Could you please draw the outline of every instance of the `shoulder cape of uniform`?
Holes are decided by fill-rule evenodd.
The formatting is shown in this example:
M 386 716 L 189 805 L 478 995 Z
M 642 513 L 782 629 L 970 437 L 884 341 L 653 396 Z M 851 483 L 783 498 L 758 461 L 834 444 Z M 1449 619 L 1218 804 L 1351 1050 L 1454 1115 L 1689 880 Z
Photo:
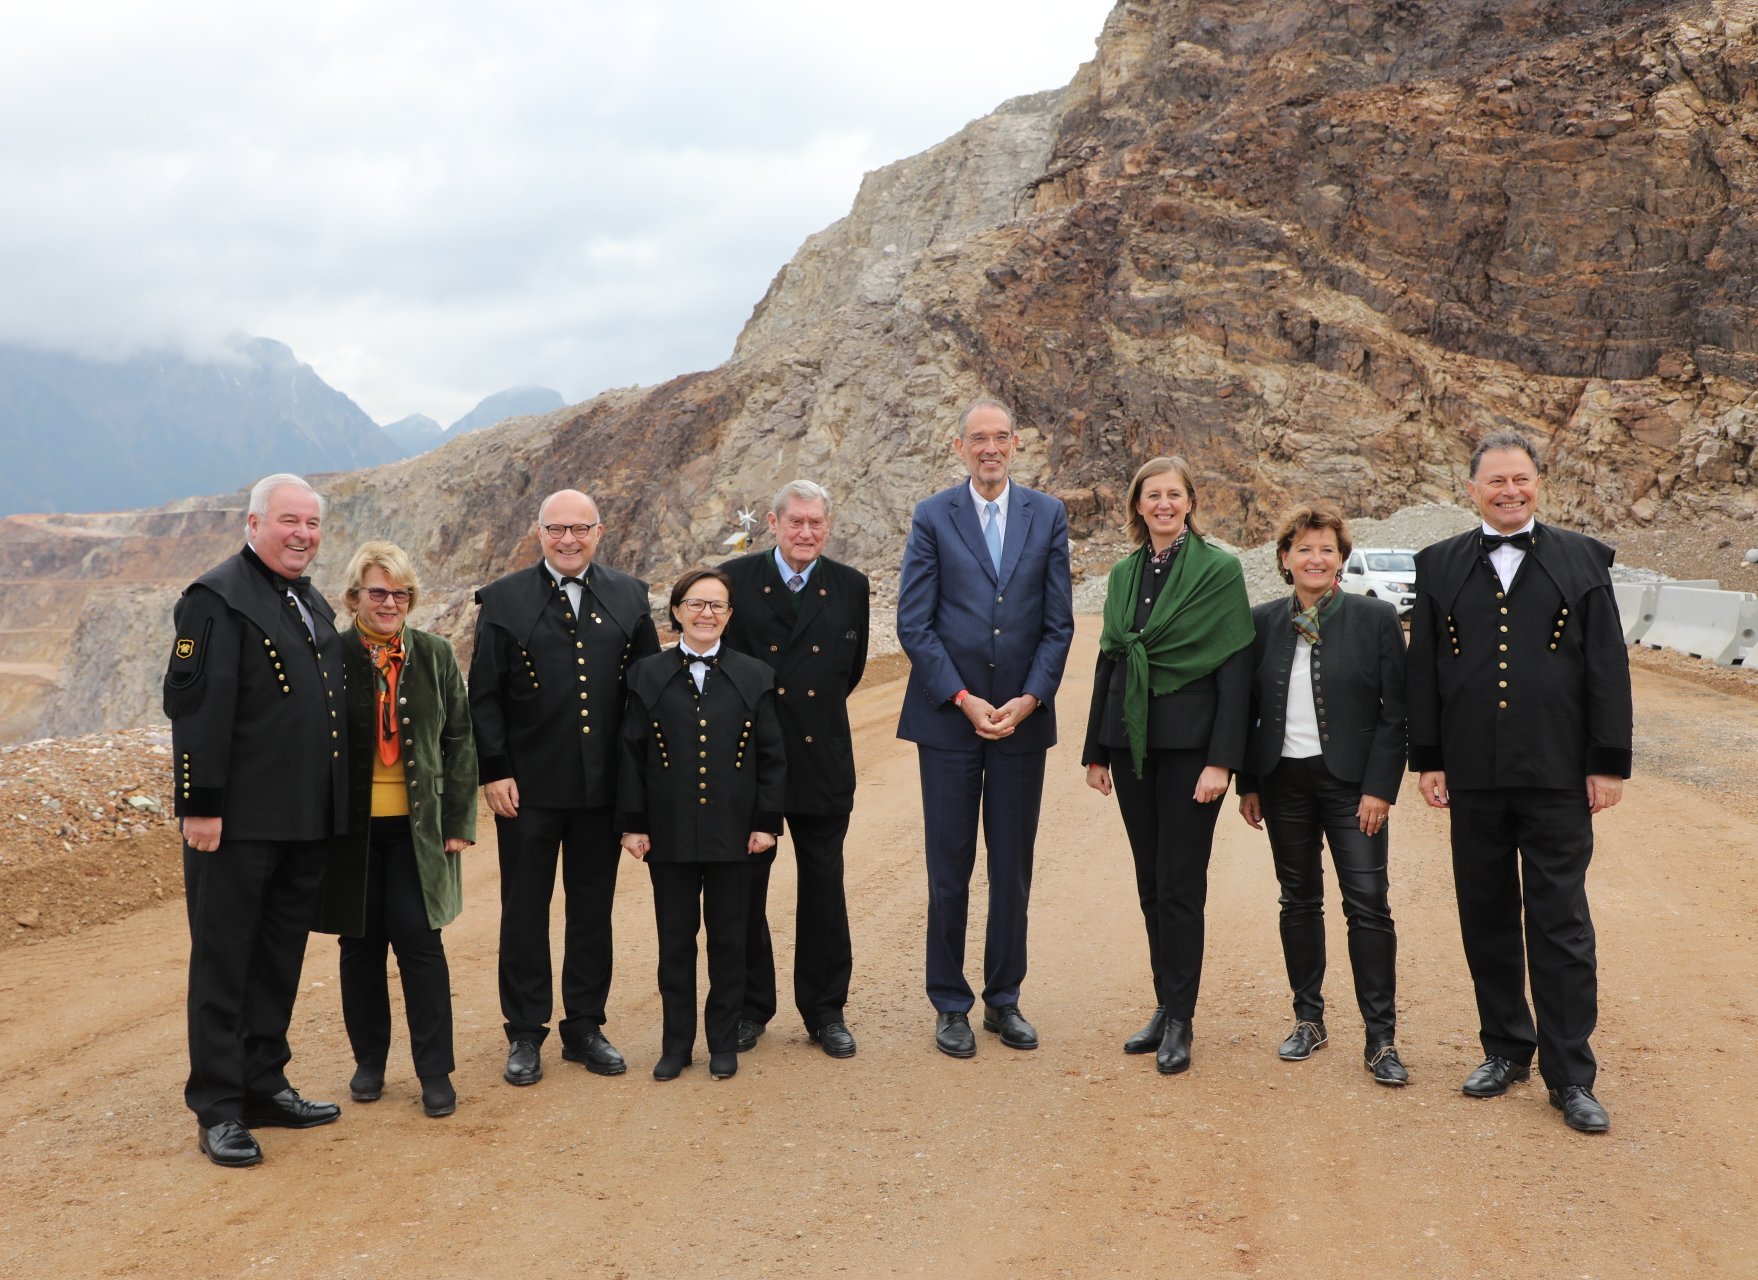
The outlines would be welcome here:
M 1592 591 L 1611 584 L 1609 569 L 1615 555 L 1613 548 L 1586 535 L 1539 523 L 1534 528 L 1534 544 L 1527 558 L 1552 579 L 1565 601 L 1572 604 Z M 1450 609 L 1482 553 L 1479 546 L 1480 529 L 1474 529 L 1434 544 L 1418 552 L 1418 590 L 1428 592 L 1444 609 Z
M 491 620 L 508 628 L 522 642 L 528 639 L 558 586 L 541 559 L 536 565 L 508 574 L 478 589 L 474 598 Z M 648 612 L 646 585 L 631 575 L 594 563 L 589 570 L 589 596 L 629 635 Z
M 759 660 L 723 646 L 719 653 L 714 678 L 724 678 L 738 693 L 748 708 L 755 709 L 763 694 L 774 688 L 773 670 Z M 662 689 L 681 668 L 681 661 L 674 646 L 640 660 L 627 669 L 628 690 L 649 710 L 656 705 Z

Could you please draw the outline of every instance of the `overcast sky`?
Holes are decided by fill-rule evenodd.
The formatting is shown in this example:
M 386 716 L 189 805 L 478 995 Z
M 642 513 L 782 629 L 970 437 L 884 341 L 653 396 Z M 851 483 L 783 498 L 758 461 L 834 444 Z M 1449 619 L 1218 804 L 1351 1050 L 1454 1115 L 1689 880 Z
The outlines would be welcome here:
M 723 362 L 754 303 L 803 238 L 846 213 L 864 172 L 929 147 L 1009 97 L 1063 85 L 1091 53 L 1111 0 L 896 0 L 868 6 L 786 0 L 504 0 L 494 5 L 443 0 L 285 4 L 74 0 L 6 6 L 0 64 L 0 341 L 104 353 L 169 344 L 201 353 L 238 331 L 280 339 L 381 423 L 420 411 L 449 424 L 487 393 L 518 384 L 550 385 L 575 401 L 609 387 L 652 382 Z

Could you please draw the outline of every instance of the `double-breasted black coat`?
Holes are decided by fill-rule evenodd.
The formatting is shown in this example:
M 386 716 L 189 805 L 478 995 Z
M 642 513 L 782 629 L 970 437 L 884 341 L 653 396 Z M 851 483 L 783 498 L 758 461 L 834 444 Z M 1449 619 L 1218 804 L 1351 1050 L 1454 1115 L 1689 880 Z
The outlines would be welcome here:
M 785 812 L 804 814 L 848 814 L 852 809 L 857 780 L 846 701 L 863 676 L 869 641 L 869 581 L 860 571 L 824 556 L 818 558 L 795 609 L 794 596 L 782 578 L 772 550 L 731 559 L 719 567 L 731 579 L 734 609 L 722 637 L 722 645 L 757 658 L 775 671 L 776 706 L 788 758 Z
M 287 595 L 288 585 L 247 548 L 191 583 L 175 607 L 176 636 L 163 685 L 163 708 L 172 725 L 176 815 L 180 817 L 221 817 L 225 840 L 304 841 L 323 839 L 345 829 L 347 743 L 341 720 L 344 674 L 333 609 L 316 590 L 301 588 L 315 626 L 314 636 Z
M 749 834 L 757 830 L 780 834 L 786 781 L 786 762 L 771 671 L 764 663 L 723 646 L 699 696 L 677 649 L 669 649 L 633 664 L 628 675 L 629 696 L 621 742 L 623 757 L 618 780 L 618 824 L 620 831 L 648 833 L 651 841 L 650 863 L 747 860 Z
M 510 777 L 517 781 L 521 805 L 557 809 L 606 807 L 615 805 L 618 738 L 625 699 L 624 672 L 634 661 L 658 651 L 658 636 L 649 611 L 646 583 L 596 562 L 588 567 L 579 618 L 543 561 L 480 588 L 475 597 L 481 607 L 469 675 L 469 696 L 476 740 L 480 781 L 484 784 Z

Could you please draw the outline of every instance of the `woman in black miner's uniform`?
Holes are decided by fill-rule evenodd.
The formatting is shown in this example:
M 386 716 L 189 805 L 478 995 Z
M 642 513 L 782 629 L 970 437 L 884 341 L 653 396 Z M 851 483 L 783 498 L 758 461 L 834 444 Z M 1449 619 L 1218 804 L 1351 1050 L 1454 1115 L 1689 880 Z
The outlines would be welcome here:
M 716 569 L 699 569 L 682 575 L 670 594 L 673 628 L 682 632 L 681 645 L 633 663 L 627 674 L 629 699 L 624 721 L 618 803 L 623 849 L 647 864 L 652 879 L 659 948 L 658 979 L 663 1011 L 662 1053 L 653 1070 L 656 1080 L 674 1080 L 691 1061 L 696 1034 L 697 933 L 705 919 L 707 930 L 709 989 L 703 1013 L 712 1077 L 724 1080 L 737 1072 L 737 1028 L 745 992 L 745 934 L 751 873 L 750 854 L 772 848 L 782 827 L 786 766 L 770 667 L 756 659 L 721 647 L 720 638 L 732 609 L 730 582 Z

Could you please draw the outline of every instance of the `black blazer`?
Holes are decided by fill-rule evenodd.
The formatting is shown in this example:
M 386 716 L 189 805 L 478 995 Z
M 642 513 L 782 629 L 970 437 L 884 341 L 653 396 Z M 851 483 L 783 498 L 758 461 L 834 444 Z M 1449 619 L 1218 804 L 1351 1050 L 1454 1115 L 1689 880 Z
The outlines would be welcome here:
M 732 582 L 733 613 L 721 639 L 724 646 L 763 660 L 774 671 L 777 709 L 787 755 L 786 813 L 829 815 L 852 812 L 856 778 L 846 700 L 862 679 L 869 643 L 869 582 L 862 572 L 821 556 L 800 594 L 798 611 L 770 550 L 732 559 L 720 566 Z
M 1326 770 L 1339 780 L 1358 784 L 1361 792 L 1395 804 L 1406 760 L 1406 647 L 1396 608 L 1386 601 L 1344 594 L 1321 626 L 1321 638 L 1312 655 L 1313 694 Z M 1236 783 L 1239 795 L 1258 791 L 1261 777 L 1276 769 L 1286 733 L 1289 677 L 1298 639 L 1292 625 L 1290 598 L 1283 598 L 1253 607 L 1255 635 L 1251 651 L 1252 681 L 1250 725 L 1245 764 Z
M 625 698 L 624 672 L 632 662 L 658 651 L 658 636 L 649 611 L 646 583 L 594 562 L 582 593 L 581 617 L 575 618 L 565 593 L 542 562 L 501 578 L 475 593 L 480 607 L 468 683 L 481 783 L 514 777 L 522 804 L 548 808 L 598 807 L 615 805 L 619 733 Z
M 345 677 L 333 610 L 318 592 L 308 589 L 304 597 L 315 624 L 315 638 L 286 594 L 286 584 L 246 548 L 189 585 L 175 607 L 176 636 L 163 685 L 163 710 L 172 723 L 176 815 L 223 818 L 223 839 L 298 841 L 323 839 L 347 829 L 347 743 L 342 716 Z
M 1171 693 L 1150 697 L 1147 744 L 1149 750 L 1205 749 L 1205 763 L 1237 771 L 1244 761 L 1250 684 L 1249 649 L 1242 649 L 1227 659 L 1219 668 Z M 1082 763 L 1132 767 L 1123 716 L 1126 672 L 1122 665 L 1101 653 L 1096 664 Z
M 621 737 L 622 760 L 618 780 L 617 822 L 619 831 L 647 833 L 651 839 L 650 862 L 743 861 L 751 831 L 781 832 L 786 763 L 770 668 L 749 656 L 723 646 L 699 698 L 675 647 L 644 659 L 630 667 L 628 708 Z
M 1538 523 L 1532 545 L 1506 592 L 1480 545 L 1477 529 L 1432 545 L 1417 554 L 1417 599 L 1412 618 L 1408 681 L 1411 768 L 1415 771 L 1444 770 L 1449 787 L 1471 789 L 1511 787 L 1580 788 L 1588 775 L 1630 776 L 1633 715 L 1628 660 L 1609 572 L 1614 550 L 1587 536 Z

